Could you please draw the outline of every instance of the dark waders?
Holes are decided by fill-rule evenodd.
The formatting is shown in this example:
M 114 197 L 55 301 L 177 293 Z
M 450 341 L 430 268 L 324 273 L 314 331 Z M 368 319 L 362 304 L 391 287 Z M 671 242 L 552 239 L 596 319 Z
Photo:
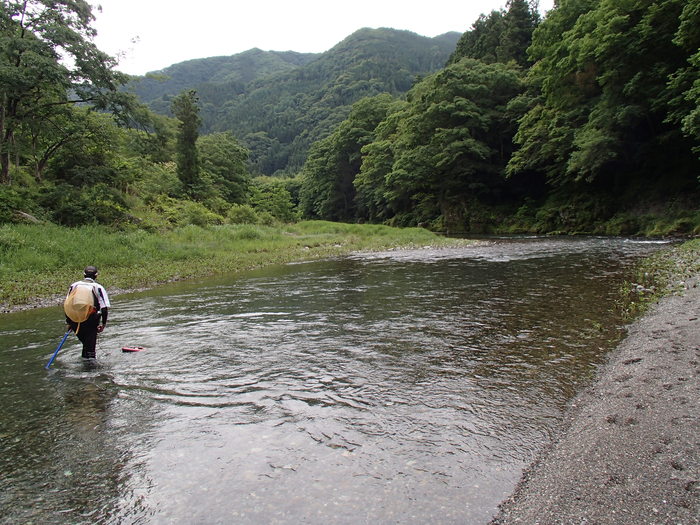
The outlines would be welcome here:
M 94 313 L 85 321 L 79 324 L 72 321 L 68 323 L 72 330 L 77 333 L 77 337 L 83 343 L 82 356 L 84 358 L 96 358 L 97 329 L 100 321 L 101 315 L 100 313 Z

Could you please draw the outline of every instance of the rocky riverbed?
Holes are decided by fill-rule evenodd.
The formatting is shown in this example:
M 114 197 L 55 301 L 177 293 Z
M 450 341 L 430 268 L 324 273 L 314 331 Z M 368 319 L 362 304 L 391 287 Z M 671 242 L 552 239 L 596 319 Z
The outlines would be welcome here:
M 526 473 L 512 497 L 502 504 L 493 525 L 616 524 L 671 524 L 688 525 L 700 523 L 700 352 L 700 284 L 696 278 L 688 281 L 682 294 L 663 298 L 643 317 L 630 326 L 628 335 L 601 370 L 597 382 L 573 400 L 560 436 Z

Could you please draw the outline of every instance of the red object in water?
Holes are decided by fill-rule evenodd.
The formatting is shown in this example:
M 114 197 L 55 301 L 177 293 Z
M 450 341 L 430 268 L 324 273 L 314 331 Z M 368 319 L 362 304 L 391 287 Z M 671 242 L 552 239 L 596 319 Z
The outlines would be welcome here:
M 144 347 L 136 346 L 128 346 L 126 347 L 122 347 L 122 351 L 125 352 L 138 352 L 146 349 Z

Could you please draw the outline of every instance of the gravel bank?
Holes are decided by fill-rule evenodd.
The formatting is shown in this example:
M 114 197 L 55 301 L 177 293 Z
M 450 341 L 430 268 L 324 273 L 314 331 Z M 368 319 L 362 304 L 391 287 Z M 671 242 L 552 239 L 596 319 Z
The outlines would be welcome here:
M 609 524 L 641 525 L 646 524 L 700 524 L 700 319 L 700 286 L 697 280 L 691 281 L 684 295 L 666 297 L 630 327 L 628 336 L 613 354 L 594 384 L 573 401 L 558 439 L 525 474 L 514 494 L 502 504 L 493 525 L 520 524 L 534 525 Z

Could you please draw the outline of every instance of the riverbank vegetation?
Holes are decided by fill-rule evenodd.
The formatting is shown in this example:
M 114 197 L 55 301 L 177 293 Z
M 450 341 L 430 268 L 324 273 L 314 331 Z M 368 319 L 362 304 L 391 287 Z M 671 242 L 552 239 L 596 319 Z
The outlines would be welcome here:
M 542 22 L 528 3 L 510 0 L 505 10 L 481 17 L 463 37 L 445 69 L 418 82 L 401 101 L 374 100 L 361 102 L 332 135 L 313 146 L 302 174 L 302 209 L 305 215 L 342 220 L 367 219 L 399 224 L 425 223 L 433 228 L 453 231 L 594 233 L 615 235 L 700 234 L 699 192 L 700 152 L 699 32 L 700 2 L 675 0 L 616 2 L 601 0 L 570 0 L 558 2 Z
M 160 79 L 159 95 L 147 107 L 130 88 L 136 80 L 117 72 L 118 62 L 94 47 L 91 4 L 83 0 L 60 2 L 2 0 L 0 64 L 0 222 L 67 226 L 104 225 L 129 235 L 172 231 L 190 225 L 202 227 L 244 223 L 266 225 L 309 219 L 425 227 L 437 231 L 487 233 L 588 233 L 614 235 L 700 235 L 700 118 L 699 0 L 635 0 L 623 3 L 600 0 L 562 0 L 543 18 L 526 0 L 508 0 L 504 8 L 481 16 L 462 36 L 448 60 L 443 47 L 452 37 L 429 39 L 390 29 L 363 29 L 319 57 L 254 53 L 235 63 L 255 69 L 246 75 L 222 74 L 222 67 L 239 67 L 220 58 L 179 64 L 178 73 L 196 67 L 196 74 Z
M 296 224 L 276 227 L 261 225 L 184 226 L 159 233 L 150 233 L 143 230 L 119 231 L 100 225 L 66 228 L 54 225 L 0 225 L 0 308 L 5 311 L 21 305 L 43 305 L 48 300 L 56 302 L 63 297 L 67 286 L 82 277 L 82 270 L 86 264 L 95 264 L 100 270 L 100 281 L 113 292 L 150 287 L 169 281 L 240 271 L 268 265 L 335 256 L 357 251 L 415 247 L 452 245 L 465 242 L 438 236 L 424 229 L 416 228 L 399 229 L 381 225 L 363 225 L 341 224 L 319 221 L 303 221 Z
M 622 293 L 626 299 L 625 306 L 626 313 L 631 316 L 636 316 L 647 310 L 649 306 L 665 295 L 682 292 L 686 288 L 700 286 L 700 239 L 694 239 L 659 251 L 650 256 L 643 259 L 636 265 L 634 281 L 628 281 L 623 287 Z

